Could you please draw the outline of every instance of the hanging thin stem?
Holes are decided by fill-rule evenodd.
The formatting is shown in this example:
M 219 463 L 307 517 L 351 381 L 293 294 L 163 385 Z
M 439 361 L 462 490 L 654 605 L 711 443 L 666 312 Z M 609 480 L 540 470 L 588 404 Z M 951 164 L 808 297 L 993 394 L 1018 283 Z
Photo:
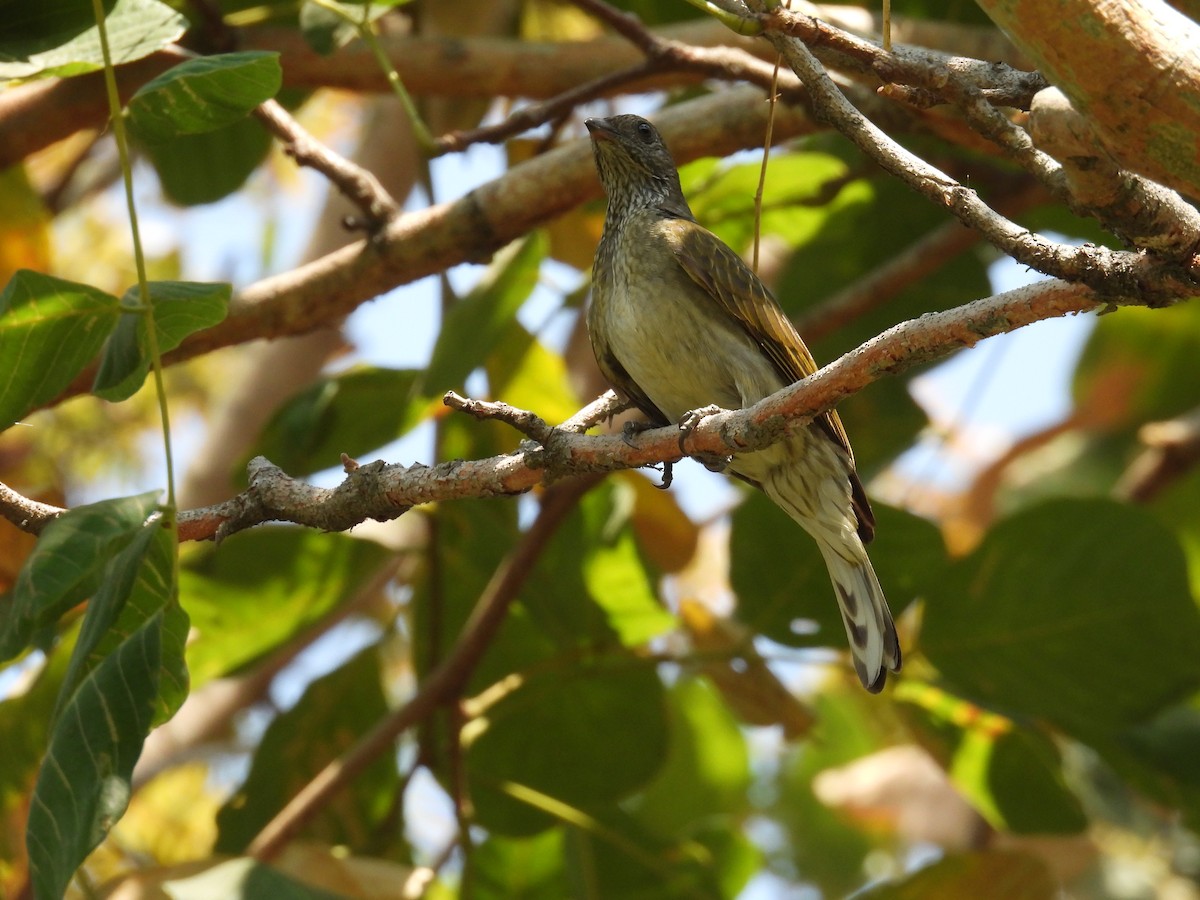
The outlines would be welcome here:
M 129 311 L 135 311 L 145 317 L 148 346 L 158 402 L 163 435 L 167 485 L 167 506 L 165 517 L 169 527 L 174 531 L 176 507 L 174 467 L 170 435 L 169 413 L 164 381 L 162 358 L 156 327 L 153 302 L 149 291 L 143 247 L 141 242 L 133 186 L 132 168 L 127 135 L 113 67 L 102 0 L 91 0 L 98 28 L 104 62 L 104 75 L 114 136 L 117 145 L 122 172 L 136 266 L 139 302 L 136 307 L 128 307 Z

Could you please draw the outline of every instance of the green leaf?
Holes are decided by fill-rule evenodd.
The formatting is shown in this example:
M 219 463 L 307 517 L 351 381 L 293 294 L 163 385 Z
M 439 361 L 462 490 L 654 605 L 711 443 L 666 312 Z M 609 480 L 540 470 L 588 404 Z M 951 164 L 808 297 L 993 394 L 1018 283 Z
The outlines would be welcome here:
M 294 880 L 276 869 L 252 859 L 240 858 L 222 862 L 190 877 L 173 879 L 162 884 L 162 892 L 172 900 L 208 900 L 218 897 L 228 900 L 255 900 L 260 897 L 275 900 L 343 900 L 343 895 L 329 892 Z
M 328 674 L 311 683 L 295 706 L 273 720 L 258 746 L 246 780 L 217 814 L 218 837 L 215 848 L 217 853 L 239 853 L 285 804 L 327 764 L 350 747 L 388 712 L 388 705 L 383 693 L 377 647 L 370 646 Z M 340 794 L 338 802 L 329 805 L 305 826 L 304 836 L 328 844 L 360 847 L 366 836 L 375 832 L 389 813 L 393 796 L 400 783 L 394 754 L 383 753 Z
M 677 623 L 658 598 L 652 578 L 641 556 L 629 521 L 633 500 L 631 487 L 610 482 L 588 492 L 555 535 L 521 593 L 522 602 L 544 631 L 565 649 L 582 643 L 597 646 L 618 642 L 626 646 L 637 646 L 671 629 Z
M 762 869 L 762 854 L 739 829 L 713 824 L 678 838 L 663 838 L 647 831 L 618 807 L 596 816 L 604 829 L 572 828 L 565 855 L 571 882 L 577 889 L 573 896 L 635 900 L 656 900 L 660 898 L 697 898 L 701 900 L 730 900 L 739 897 L 752 875 Z
M 443 323 L 428 366 L 417 390 L 424 396 L 441 396 L 446 390 L 460 386 L 469 373 L 483 364 L 490 353 L 499 346 L 518 310 L 536 286 L 540 264 L 547 251 L 547 240 L 542 232 L 535 232 L 526 239 L 501 251 L 485 276 L 474 289 L 450 308 Z
M 1037 726 L 1022 726 L 998 714 L 987 711 L 910 675 L 900 682 L 892 696 L 905 703 L 900 710 L 915 741 L 945 768 L 958 789 L 995 830 L 1017 834 L 1076 834 L 1088 825 L 1079 801 L 1064 779 L 1062 756 L 1057 745 Z
M 693 678 L 679 682 L 667 693 L 670 741 L 666 764 L 633 805 L 634 816 L 653 832 L 664 836 L 688 833 L 693 826 L 705 821 L 735 822 L 747 811 L 749 803 L 746 793 L 751 783 L 750 760 L 745 737 L 728 708 L 705 681 Z
M 59 705 L 60 710 L 82 681 L 150 619 L 162 614 L 162 667 L 156 720 L 160 722 L 169 718 L 187 696 L 188 682 L 183 653 L 189 623 L 176 598 L 175 559 L 177 545 L 171 532 L 153 520 L 143 527 L 107 567 L 104 580 L 90 602 L 60 694 Z
M 470 499 L 437 506 L 433 512 L 432 531 L 437 541 L 437 565 L 419 585 L 414 600 L 414 633 L 418 636 L 413 651 L 418 673 L 423 676 L 448 653 L 493 574 L 518 538 L 516 505 L 507 499 Z M 493 642 L 470 682 L 469 692 L 479 690 L 538 658 L 553 653 L 553 646 L 526 621 L 521 629 L 529 635 L 516 642 L 519 652 L 508 653 L 502 628 L 499 641 Z M 538 643 L 547 645 L 537 656 L 526 656 Z M 506 621 L 506 627 L 514 621 L 513 609 Z
M 5 430 L 30 410 L 56 397 L 94 357 L 117 320 L 119 309 L 118 299 L 95 288 L 27 270 L 19 270 L 9 282 L 0 296 L 0 373 L 0 431 Z
M 120 818 L 128 804 L 132 771 L 158 709 L 181 702 L 183 686 L 163 677 L 164 671 L 178 675 L 187 619 L 176 609 L 172 610 L 175 593 L 173 574 L 174 534 L 152 520 L 112 561 L 104 585 L 91 602 L 59 696 L 58 713 L 31 802 L 26 838 L 36 898 L 61 898 L 77 867 Z
M 180 576 L 180 592 L 183 604 L 189 610 L 196 638 L 188 645 L 188 665 L 197 684 L 228 673 L 258 659 L 327 614 L 338 603 L 352 596 L 377 570 L 389 553 L 373 542 L 339 534 L 322 534 L 302 528 L 272 527 L 242 532 L 223 541 L 220 547 L 189 548 L 183 560 Z
M 1059 752 L 1049 739 L 1037 732 L 1026 729 L 1013 729 L 994 735 L 973 728 L 967 731 L 956 753 L 950 773 L 956 784 L 993 827 L 1016 834 L 1075 834 L 1087 827 L 1088 821 L 1078 801 L 1064 783 Z
M 563 828 L 555 828 L 527 838 L 513 838 L 491 835 L 473 850 L 469 858 L 471 890 L 473 900 L 560 900 L 571 895 L 565 873 L 564 863 L 565 845 Z
M 180 135 L 163 142 L 141 145 L 157 172 L 165 195 L 173 202 L 185 206 L 215 202 L 239 189 L 260 164 L 266 159 L 271 146 L 271 136 L 256 119 L 246 117 L 220 129 L 198 134 Z
M 8 2 L 3 7 L 3 27 L 0 31 L 0 80 L 16 79 L 54 75 L 64 77 L 100 69 L 104 63 L 99 35 L 91 5 L 74 0 L 39 0 L 35 2 Z M 107 36 L 114 65 L 131 62 L 149 55 L 176 41 L 187 28 L 187 19 L 160 0 L 105 0 Z
M 143 525 L 156 506 L 158 491 L 141 495 L 104 501 L 71 509 L 47 525 L 17 578 L 9 602 L 0 605 L 0 660 L 11 659 L 28 646 L 37 630 L 51 626 L 66 612 L 92 595 L 100 587 L 108 562 L 142 531 Z
M 1061 895 L 1061 890 L 1043 861 L 1029 854 L 1015 851 L 990 850 L 985 852 L 950 855 L 912 874 L 895 881 L 882 883 L 855 895 L 863 900 L 957 900 L 968 897 L 1001 897 L 1007 900 L 1053 900 Z
M 882 841 L 869 831 L 861 830 L 816 797 L 811 786 L 814 778 L 828 768 L 843 765 L 881 749 L 892 737 L 884 738 L 888 722 L 882 717 L 878 698 L 866 694 L 857 683 L 852 685 L 847 682 L 841 690 L 824 690 L 814 698 L 816 724 L 809 741 L 794 750 L 782 760 L 778 794 L 766 812 L 785 829 L 789 846 L 793 849 L 792 863 L 805 878 L 819 886 L 825 896 L 845 896 L 862 883 L 862 861 Z
M 129 101 L 128 110 L 131 125 L 141 139 L 148 143 L 162 142 L 183 134 L 198 134 L 223 128 L 243 118 L 257 106 L 277 93 L 282 85 L 282 73 L 277 52 L 247 51 L 192 59 L 179 64 L 141 87 Z
M 334 0 L 324 0 L 320 3 L 304 0 L 299 11 L 299 25 L 305 41 L 320 55 L 328 56 L 359 35 L 355 22 L 373 22 L 392 8 L 410 0 L 395 0 L 391 2 L 359 3 L 339 3 Z
M 755 492 L 734 511 L 731 541 L 731 583 L 738 597 L 737 617 L 770 639 L 791 646 L 829 646 L 842 651 L 845 646 L 845 632 L 825 564 L 813 540 L 762 494 Z M 898 614 L 930 584 L 936 582 L 946 565 L 945 549 L 938 528 L 923 518 L 876 503 L 877 534 L 867 549 L 894 616 Z
M 1114 770 L 1139 791 L 1163 805 L 1177 809 L 1182 813 L 1185 826 L 1194 831 L 1200 828 L 1200 773 L 1194 763 L 1200 753 L 1200 713 L 1193 702 L 1171 707 L 1147 722 L 1141 723 L 1116 734 L 1111 740 L 1093 741 L 1092 746 Z
M 514 783 L 534 789 L 572 807 L 584 809 L 607 806 L 645 784 L 663 764 L 667 748 L 667 730 L 661 682 L 653 669 L 622 655 L 602 661 L 576 663 L 569 669 L 530 677 L 468 726 L 463 735 L 467 750 L 467 773 L 480 825 L 503 835 L 533 834 L 554 824 L 547 814 L 515 800 L 500 790 L 502 783 Z
M 510 323 L 506 334 L 497 344 L 487 361 L 487 371 L 490 394 L 516 407 L 533 410 L 549 423 L 561 422 L 568 418 L 582 405 L 570 385 L 571 381 L 564 357 L 548 349 L 514 318 Z
M 285 403 L 275 414 L 264 430 L 257 445 L 248 457 L 263 455 L 293 476 L 303 476 L 338 465 L 342 452 L 356 459 L 408 432 L 432 408 L 428 402 L 411 402 L 409 398 L 420 374 L 419 370 L 399 370 L 360 366 L 335 376 L 319 379 Z
M 1169 418 L 1191 409 L 1196 403 L 1194 385 L 1200 382 L 1200 303 L 1190 302 L 1163 309 L 1127 308 L 1115 314 L 1099 317 L 1076 368 L 1073 391 L 1076 408 L 1094 411 L 1108 430 L 1127 428 L 1150 420 Z
M 1106 500 L 1056 500 L 1026 509 L 995 526 L 972 555 L 954 564 L 942 578 L 928 582 L 922 645 L 927 657 L 961 694 L 1015 717 L 1045 718 L 1081 738 L 1141 721 L 1200 686 L 1200 615 L 1190 594 L 1183 556 L 1173 535 L 1143 510 Z
M 231 294 L 231 285 L 222 283 L 205 283 L 164 281 L 148 283 L 152 303 L 159 351 L 164 354 L 174 349 L 189 335 L 217 324 L 225 318 Z M 152 364 L 146 315 L 140 312 L 124 311 L 108 340 L 92 389 L 96 395 L 113 402 L 121 401 L 133 395 L 141 387 Z M 127 291 L 121 302 L 127 308 L 140 302 L 139 292 L 136 286 Z

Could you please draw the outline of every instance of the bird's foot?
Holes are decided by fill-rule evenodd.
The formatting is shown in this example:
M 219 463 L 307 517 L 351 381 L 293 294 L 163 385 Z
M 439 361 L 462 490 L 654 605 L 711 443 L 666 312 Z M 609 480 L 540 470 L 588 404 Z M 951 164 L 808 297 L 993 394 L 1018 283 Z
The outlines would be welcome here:
M 651 422 L 645 421 L 627 421 L 623 424 L 622 431 L 622 441 L 631 447 L 634 447 L 634 438 L 638 435 L 646 431 L 652 430 L 660 426 Z
M 654 423 L 645 421 L 625 421 L 622 430 L 622 439 L 628 446 L 633 447 L 633 439 L 642 432 L 654 429 L 661 426 Z M 663 490 L 669 489 L 673 480 L 673 463 L 663 461 L 661 470 L 662 474 L 662 482 L 655 486 Z
M 685 414 L 678 425 L 680 431 L 679 442 L 679 448 L 681 452 L 687 452 L 684 443 L 686 439 L 705 418 L 712 415 L 723 411 L 721 407 L 714 404 L 693 410 Z M 691 456 L 712 472 L 723 472 L 728 465 L 729 457 L 708 453 L 698 453 Z
M 673 463 L 663 461 L 661 470 L 662 474 L 661 482 L 656 487 L 661 490 L 669 490 L 673 481 Z

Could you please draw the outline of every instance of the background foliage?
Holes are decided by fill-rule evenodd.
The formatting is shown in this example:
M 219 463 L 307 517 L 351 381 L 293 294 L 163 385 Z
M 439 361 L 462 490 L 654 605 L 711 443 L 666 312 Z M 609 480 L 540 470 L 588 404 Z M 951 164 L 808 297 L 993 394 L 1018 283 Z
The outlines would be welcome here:
M 485 34 L 518 45 L 591 39 L 601 26 L 573 6 L 551 2 L 338 4 L 115 0 L 104 3 L 114 59 L 129 64 L 178 41 L 204 54 L 144 82 L 127 104 L 154 320 L 138 298 L 110 130 L 84 130 L 0 172 L 0 480 L 26 496 L 71 508 L 36 539 L 0 522 L 0 895 L 21 896 L 621 898 L 834 896 L 907 897 L 1196 896 L 1200 853 L 1200 473 L 1182 466 L 1152 497 L 1129 492 L 1151 423 L 1187 416 L 1200 403 L 1200 308 L 1130 309 L 1090 320 L 1061 418 L 1012 435 L 970 427 L 971 408 L 932 415 L 911 390 L 921 370 L 881 381 L 839 406 L 877 503 L 879 534 L 870 551 L 900 627 L 906 669 L 879 698 L 857 688 L 818 551 L 769 501 L 682 470 L 675 492 L 655 491 L 653 473 L 623 472 L 579 492 L 537 552 L 511 607 L 454 694 L 377 748 L 351 783 L 316 810 L 281 854 L 254 849 L 263 829 L 320 771 L 404 705 L 449 656 L 538 514 L 537 499 L 472 499 L 420 507 L 392 523 L 335 534 L 264 525 L 214 544 L 176 546 L 147 378 L 154 357 L 223 319 L 233 290 L 342 244 L 336 202 L 314 216 L 313 191 L 249 111 L 274 96 L 324 139 L 373 167 L 397 197 L 446 199 L 541 150 L 518 138 L 491 157 L 472 151 L 427 163 L 400 105 L 384 98 L 290 86 L 271 42 L 308 41 L 336 71 L 355 16 L 420 36 Z M 208 354 L 167 370 L 174 443 L 186 466 L 180 508 L 221 500 L 245 484 L 245 462 L 261 453 L 293 475 L 337 483 L 340 454 L 405 462 L 479 458 L 515 449 L 519 436 L 502 425 L 447 415 L 439 400 L 448 388 L 504 400 L 558 423 L 601 390 L 577 322 L 603 206 L 592 202 L 552 221 L 491 260 L 383 297 L 345 325 L 272 356 L 260 346 Z M 888 299 L 835 328 L 820 329 L 826 299 L 945 224 L 947 216 L 880 171 L 838 134 L 817 131 L 773 154 L 762 199 L 763 270 L 791 315 L 815 325 L 814 355 L 827 362 L 897 322 L 990 294 L 995 252 L 965 245 Z M 104 67 L 93 17 L 68 2 L 0 5 L 0 78 L 75 77 Z M 685 165 L 683 183 L 699 219 L 738 249 L 753 243 L 758 159 L 743 155 Z M 1000 154 L 909 133 L 903 139 L 997 201 L 1028 187 Z M 415 91 L 422 119 L 436 135 L 506 112 L 512 100 L 454 100 Z M 991 28 L 973 4 L 896 3 L 898 14 L 971 33 Z M 1039 195 L 1021 220 L 1077 240 L 1117 241 Z M 591 103 L 586 110 L 653 110 L 716 88 L 694 85 Z M 704 20 L 702 12 L 676 0 L 626 0 L 647 25 Z M 92 396 L 55 401 L 84 376 Z M 1056 386 L 993 384 L 1016 407 L 1013 393 Z M 935 448 L 935 466 L 914 464 L 913 447 Z M 578 138 L 583 108 L 553 138 Z M 210 218 L 186 207 L 222 201 Z

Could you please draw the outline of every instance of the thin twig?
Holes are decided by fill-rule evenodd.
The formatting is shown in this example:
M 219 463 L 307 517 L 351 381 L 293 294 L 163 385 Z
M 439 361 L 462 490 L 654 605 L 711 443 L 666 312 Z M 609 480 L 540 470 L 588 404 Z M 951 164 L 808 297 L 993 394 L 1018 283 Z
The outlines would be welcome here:
M 360 226 L 373 231 L 390 221 L 401 208 L 372 173 L 339 154 L 312 136 L 276 101 L 268 100 L 254 109 L 255 116 L 284 144 L 285 152 L 300 165 L 310 167 L 322 174 L 362 211 L 366 221 Z M 353 222 L 348 224 L 354 226 L 361 225 Z

